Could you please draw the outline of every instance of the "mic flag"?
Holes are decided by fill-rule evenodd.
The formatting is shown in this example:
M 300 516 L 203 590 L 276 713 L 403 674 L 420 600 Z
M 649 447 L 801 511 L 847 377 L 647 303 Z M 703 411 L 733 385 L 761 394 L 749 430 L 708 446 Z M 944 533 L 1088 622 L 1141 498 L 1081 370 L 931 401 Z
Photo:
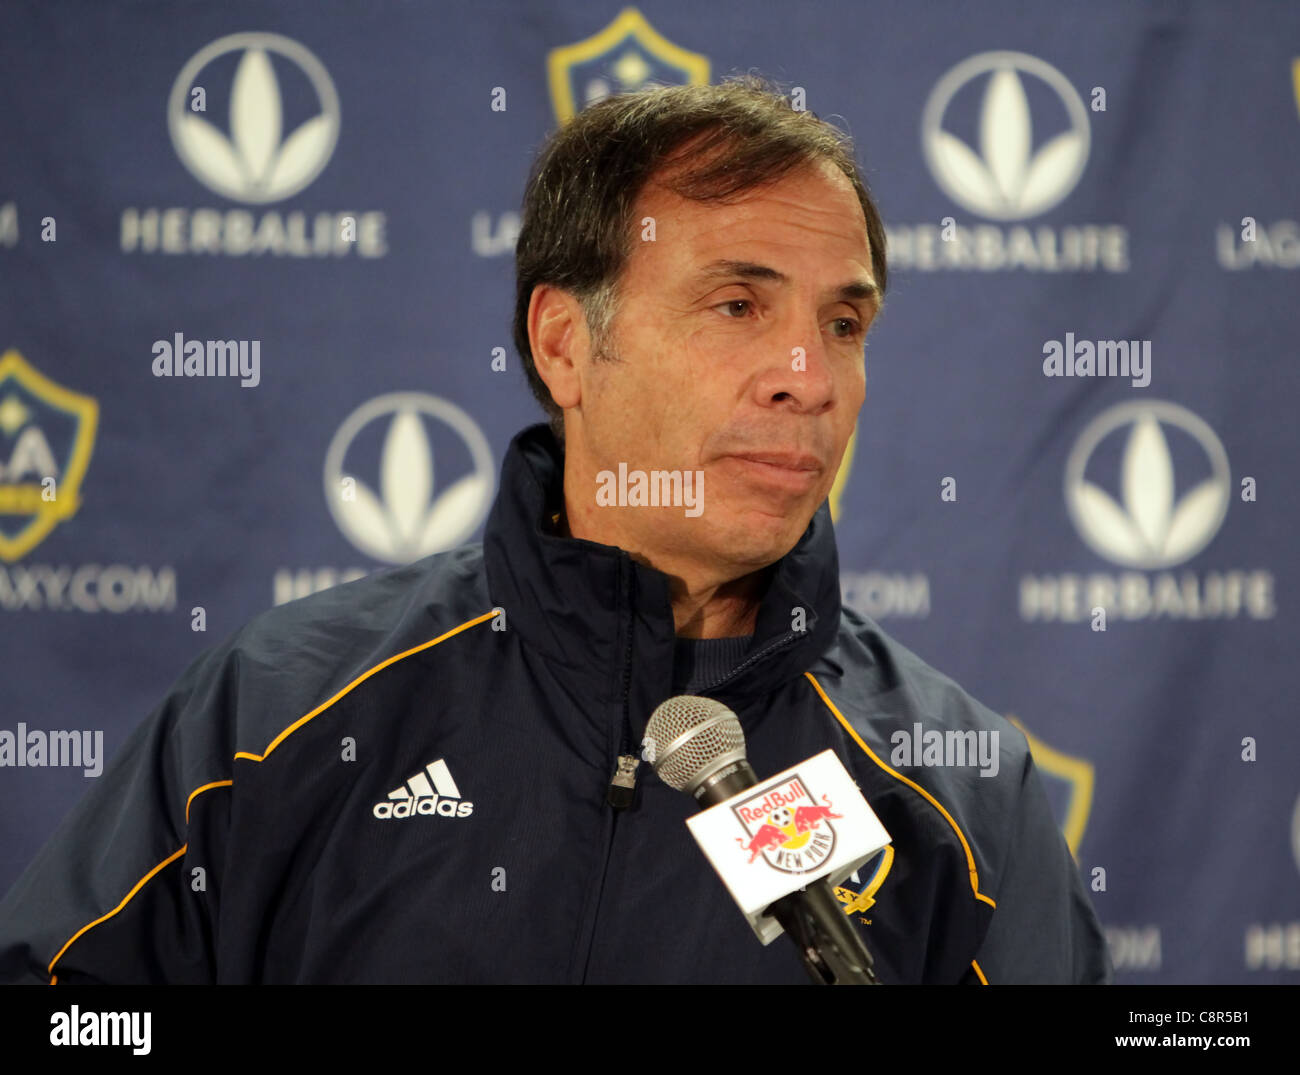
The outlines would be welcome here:
M 783 931 L 776 919 L 762 914 L 773 902 L 822 878 L 837 886 L 891 843 L 889 836 L 834 751 L 828 749 L 687 819 L 689 829 L 763 944 L 768 944 Z

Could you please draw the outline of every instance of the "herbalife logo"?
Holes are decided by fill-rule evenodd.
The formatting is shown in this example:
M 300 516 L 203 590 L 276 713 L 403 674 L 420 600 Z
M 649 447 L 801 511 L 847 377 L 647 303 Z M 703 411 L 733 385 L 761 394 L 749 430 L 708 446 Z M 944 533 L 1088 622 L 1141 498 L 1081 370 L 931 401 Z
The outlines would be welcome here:
M 296 42 L 280 35 L 254 32 L 228 35 L 204 47 L 186 63 L 175 82 L 168 104 L 168 126 L 177 154 L 193 175 L 213 191 L 240 202 L 260 204 L 281 200 L 303 189 L 319 175 L 333 152 L 339 132 L 340 110 L 337 94 L 325 68 L 313 54 Z M 293 65 L 305 77 L 313 91 L 318 112 L 286 134 L 281 89 L 271 55 Z M 216 93 L 220 65 L 203 77 L 210 64 L 232 52 L 239 56 L 229 88 L 229 130 L 225 130 L 195 107 L 195 101 Z
M 354 411 L 339 428 L 328 449 L 324 469 L 326 500 L 340 530 L 359 550 L 381 561 L 405 563 L 457 546 L 478 528 L 487 513 L 495 488 L 495 471 L 490 448 L 476 422 L 459 407 L 438 397 L 421 393 L 394 393 L 375 398 Z M 435 458 L 425 420 L 450 430 L 470 456 L 471 471 L 435 495 Z M 370 423 L 385 423 L 378 465 L 378 486 L 373 488 L 348 468 L 349 455 L 360 454 L 353 443 L 367 434 Z
M 1066 467 L 1065 496 L 1069 512 L 1081 536 L 1099 555 L 1122 565 L 1149 569 L 1171 567 L 1198 553 L 1215 536 L 1225 516 L 1230 494 L 1231 475 L 1225 449 L 1211 427 L 1187 409 L 1168 402 L 1135 402 L 1118 405 L 1102 413 L 1086 427 L 1073 448 Z M 1211 475 L 1176 499 L 1173 461 L 1164 430 L 1170 426 L 1192 436 L 1209 462 Z M 1121 453 L 1119 501 L 1086 476 L 1090 459 L 1103 440 L 1117 431 L 1128 434 Z
M 435 815 L 452 818 L 463 818 L 471 815 L 474 803 L 463 800 L 444 760 L 440 758 L 412 776 L 401 786 L 390 792 L 386 801 L 377 802 L 373 808 L 374 817 L 381 819 L 405 818 L 419 815 Z
M 939 186 L 962 207 L 992 220 L 1019 220 L 1040 214 L 1058 204 L 1072 191 L 1083 171 L 1089 153 L 1090 130 L 1085 106 L 1069 82 L 1052 66 L 1023 52 L 999 51 L 978 54 L 953 67 L 935 86 L 922 115 L 922 145 L 929 166 Z M 1045 83 L 1062 107 L 1069 128 L 1035 147 L 1034 116 L 1025 85 L 1026 77 Z M 945 128 L 944 121 L 954 97 L 969 83 L 983 82 L 977 121 L 977 145 L 971 145 Z M 1042 114 L 1041 121 L 1056 118 Z

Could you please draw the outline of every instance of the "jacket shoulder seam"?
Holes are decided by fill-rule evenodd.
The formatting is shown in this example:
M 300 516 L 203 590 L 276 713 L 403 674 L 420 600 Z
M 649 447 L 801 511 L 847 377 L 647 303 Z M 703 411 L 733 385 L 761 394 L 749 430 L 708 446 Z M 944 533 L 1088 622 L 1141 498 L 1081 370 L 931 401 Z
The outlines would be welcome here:
M 233 759 L 244 759 L 261 762 L 292 733 L 329 708 L 369 677 L 400 660 L 432 647 L 459 633 L 494 617 L 498 613 L 495 608 L 436 637 L 388 658 L 362 673 L 324 702 L 280 732 L 261 755 L 245 752 L 236 752 Z M 142 876 L 113 910 L 79 928 L 53 958 L 47 969 L 51 976 L 51 985 L 57 984 L 57 975 L 52 974 L 54 967 L 74 942 L 91 929 L 115 916 L 165 867 L 185 854 L 188 848 L 188 842 Z M 203 784 L 190 793 L 186 800 L 185 819 L 188 828 L 190 807 L 197 795 L 214 788 L 233 786 L 233 779 L 220 779 Z
M 276 736 L 260 755 L 245 751 L 237 751 L 233 758 L 262 762 L 294 732 L 331 707 L 367 679 L 392 664 L 436 645 L 497 615 L 498 609 L 494 608 L 432 639 L 387 658 L 361 674 L 343 687 L 330 698 L 290 724 Z
M 182 856 L 188 850 L 188 843 L 160 862 L 139 879 L 125 897 L 110 911 L 82 927 L 73 934 L 51 961 L 46 970 L 52 975 L 50 985 L 57 984 L 57 975 L 52 974 L 55 965 L 73 943 L 89 930 L 113 917 L 123 910 L 127 905 L 149 881 L 165 867 Z

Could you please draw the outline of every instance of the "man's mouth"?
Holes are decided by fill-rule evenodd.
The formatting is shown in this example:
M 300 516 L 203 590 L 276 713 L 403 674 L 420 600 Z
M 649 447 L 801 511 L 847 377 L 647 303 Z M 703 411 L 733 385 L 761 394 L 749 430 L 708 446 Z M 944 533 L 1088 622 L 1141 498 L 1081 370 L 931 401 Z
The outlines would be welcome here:
M 754 452 L 736 453 L 735 457 L 795 471 L 821 471 L 823 465 L 816 456 L 808 453 L 784 452 L 778 451 L 770 452 L 756 451 Z
M 792 494 L 800 495 L 809 492 L 819 484 L 822 474 L 822 465 L 813 455 L 799 453 L 773 452 L 754 452 L 726 456 L 722 461 L 730 466 L 744 480 Z

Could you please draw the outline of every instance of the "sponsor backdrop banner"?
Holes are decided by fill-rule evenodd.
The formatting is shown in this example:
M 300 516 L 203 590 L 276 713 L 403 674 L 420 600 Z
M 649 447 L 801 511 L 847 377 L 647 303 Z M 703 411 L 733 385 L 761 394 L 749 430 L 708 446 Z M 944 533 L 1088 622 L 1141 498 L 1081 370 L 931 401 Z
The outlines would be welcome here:
M 778 80 L 807 108 L 851 133 L 888 227 L 892 287 L 867 349 L 868 395 L 833 498 L 845 600 L 1025 730 L 1112 946 L 1120 982 L 1271 982 L 1300 980 L 1300 728 L 1296 716 L 1296 421 L 1300 327 L 1300 9 L 1271 3 L 1150 5 L 644 3 L 84 3 L 61 0 L 0 10 L 0 624 L 0 890 L 6 890 L 126 738 L 195 656 L 264 608 L 480 537 L 509 437 L 539 417 L 509 338 L 518 211 L 528 166 L 545 135 L 599 96 L 649 83 L 716 82 L 751 68 Z M 188 376 L 186 353 L 197 347 L 227 363 L 226 375 Z

